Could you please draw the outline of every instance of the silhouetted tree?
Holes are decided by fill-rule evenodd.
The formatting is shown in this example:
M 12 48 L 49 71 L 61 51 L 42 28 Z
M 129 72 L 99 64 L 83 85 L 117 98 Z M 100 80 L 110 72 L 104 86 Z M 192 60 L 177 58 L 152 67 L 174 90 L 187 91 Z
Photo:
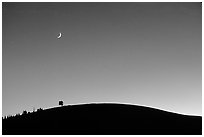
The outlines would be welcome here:
M 63 101 L 59 101 L 59 105 L 63 106 Z
M 3 119 L 7 119 L 7 116 L 4 116 Z
M 25 109 L 22 114 L 25 115 L 27 114 L 27 111 Z
M 37 112 L 39 112 L 43 110 L 44 109 L 41 108 L 37 109 Z

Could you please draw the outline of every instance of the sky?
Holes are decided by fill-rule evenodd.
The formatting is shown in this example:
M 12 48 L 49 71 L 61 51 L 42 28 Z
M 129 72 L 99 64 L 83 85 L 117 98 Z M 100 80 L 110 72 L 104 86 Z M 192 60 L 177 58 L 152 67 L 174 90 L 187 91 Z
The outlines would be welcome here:
M 190 115 L 202 115 L 202 65 L 202 10 L 201 3 L 167 3 L 140 3 L 136 2 L 132 3 L 60 3 L 24 3 L 4 2 L 2 5 L 2 110 L 3 116 L 8 115 L 13 115 L 17 113 L 22 113 L 23 110 L 32 111 L 39 108 L 49 108 L 58 106 L 58 101 L 63 100 L 65 105 L 98 102 L 110 102 L 131 104 L 151 107 L 173 112 Z M 61 31 L 62 36 L 59 40 L 57 37 Z

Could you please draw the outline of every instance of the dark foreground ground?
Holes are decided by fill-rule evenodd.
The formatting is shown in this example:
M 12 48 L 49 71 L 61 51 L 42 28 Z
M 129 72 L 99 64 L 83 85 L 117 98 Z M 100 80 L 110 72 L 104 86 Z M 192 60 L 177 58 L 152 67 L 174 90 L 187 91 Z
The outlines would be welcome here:
M 7 134 L 28 135 L 61 135 L 59 134 L 68 135 L 132 135 L 202 135 L 202 117 L 198 116 L 190 116 L 173 113 L 168 112 L 152 108 L 140 106 L 120 104 L 86 104 L 82 105 L 66 106 L 48 109 L 37 112 L 32 113 L 18 116 L 2 120 L 2 131 L 3 135 Z

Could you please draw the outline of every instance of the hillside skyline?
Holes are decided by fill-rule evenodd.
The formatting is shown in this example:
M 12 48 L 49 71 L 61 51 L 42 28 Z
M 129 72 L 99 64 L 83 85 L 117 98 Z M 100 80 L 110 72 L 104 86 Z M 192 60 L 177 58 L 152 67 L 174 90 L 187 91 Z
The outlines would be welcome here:
M 99 135 L 198 135 L 202 134 L 202 116 L 195 116 L 183 115 L 169 112 L 161 110 L 148 107 L 132 105 L 125 104 L 105 103 L 100 104 L 88 104 L 68 106 L 64 106 L 48 109 L 47 110 L 39 109 L 37 112 L 29 113 L 24 112 L 22 115 L 18 115 L 13 117 L 8 117 L 3 119 L 2 126 L 2 134 L 5 135 L 57 135 Z
M 192 115 L 202 115 L 202 89 L 201 91 L 202 67 L 202 4 L 198 2 L 186 3 L 141 3 L 136 2 L 130 3 L 60 3 L 34 3 L 30 2 L 26 3 L 4 2 L 2 4 L 2 110 L 3 116 L 11 114 L 21 113 L 24 110 L 31 111 L 38 108 L 46 108 L 58 106 L 58 100 L 63 100 L 65 104 L 74 104 L 98 102 L 116 102 L 147 106 L 178 113 Z M 62 37 L 59 39 L 56 38 L 61 31 Z

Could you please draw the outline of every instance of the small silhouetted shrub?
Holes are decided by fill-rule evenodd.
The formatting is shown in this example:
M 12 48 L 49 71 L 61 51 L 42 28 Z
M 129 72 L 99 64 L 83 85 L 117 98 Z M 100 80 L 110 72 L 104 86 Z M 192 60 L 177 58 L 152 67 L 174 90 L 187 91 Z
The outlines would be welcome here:
M 63 106 L 63 101 L 59 101 L 59 105 L 62 106 Z
M 27 114 L 27 111 L 25 109 L 22 114 L 25 115 Z
M 40 108 L 36 110 L 38 111 L 36 112 L 39 112 L 44 111 L 42 110 L 44 109 Z

